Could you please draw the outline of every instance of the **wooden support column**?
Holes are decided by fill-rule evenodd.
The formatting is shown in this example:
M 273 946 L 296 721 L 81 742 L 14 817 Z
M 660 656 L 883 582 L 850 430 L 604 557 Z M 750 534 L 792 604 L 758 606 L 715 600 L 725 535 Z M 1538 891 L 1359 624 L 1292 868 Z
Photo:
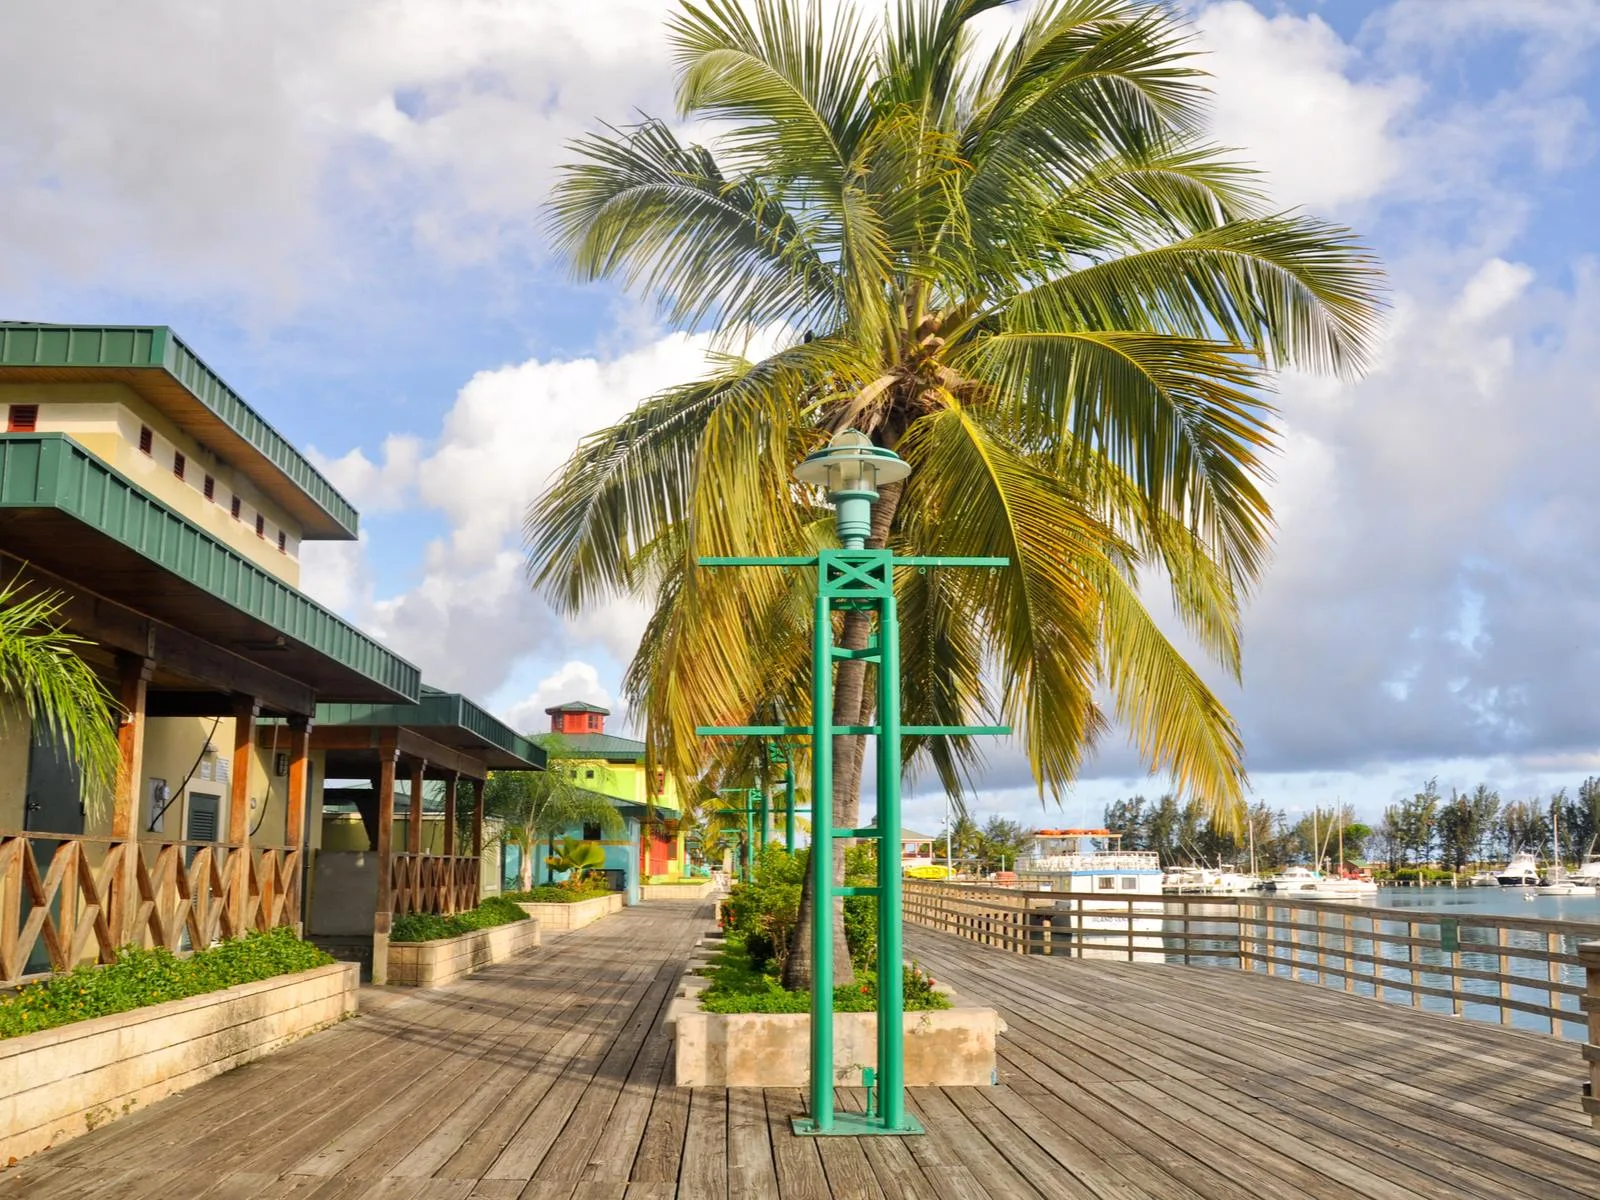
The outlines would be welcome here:
M 473 903 L 475 908 L 481 897 L 484 811 L 484 795 L 485 781 L 481 779 L 473 779 L 474 804 L 472 828 L 472 855 L 479 861 L 478 872 L 474 880 L 473 891 Z
M 414 761 L 410 777 L 410 799 L 407 829 L 408 854 L 420 856 L 422 852 L 422 794 L 426 762 L 420 759 Z
M 448 772 L 445 778 L 445 795 L 443 845 L 442 853 L 446 856 L 454 856 L 456 852 L 455 826 L 456 822 L 456 792 L 459 776 L 456 772 Z
M 154 660 L 132 655 L 118 655 L 119 701 L 122 711 L 118 729 L 119 769 L 116 780 L 110 837 L 117 839 L 132 839 L 136 834 L 139 822 L 140 794 L 148 685 L 155 667 Z
M 118 700 L 122 710 L 118 727 L 119 761 L 114 787 L 110 837 L 124 842 L 123 862 L 112 878 L 111 912 L 107 915 L 118 944 L 143 940 L 133 925 L 137 900 L 136 873 L 139 850 L 137 839 L 141 816 L 140 793 L 143 775 L 142 763 L 148 685 L 154 671 L 155 661 L 146 657 L 123 654 L 117 656 L 119 676 Z
M 241 936 L 247 929 L 250 869 L 249 859 L 250 805 L 250 787 L 254 757 L 255 727 L 260 711 L 259 702 L 252 697 L 239 697 L 234 708 L 235 730 L 233 756 L 230 765 L 230 807 L 227 833 L 230 845 L 229 870 L 234 885 L 234 936 Z
M 457 772 L 448 770 L 445 775 L 444 822 L 442 852 L 445 862 L 445 893 L 442 907 L 446 913 L 455 913 L 463 907 L 458 894 L 458 870 L 454 859 L 456 852 L 455 836 Z
M 387 983 L 387 952 L 392 921 L 391 872 L 391 848 L 394 813 L 394 794 L 398 754 L 393 730 L 385 730 L 380 741 L 378 787 L 377 839 L 374 848 L 377 884 L 372 955 L 372 981 L 375 986 Z
M 284 842 L 286 856 L 293 856 L 294 869 L 286 872 L 285 922 L 294 926 L 297 936 L 303 936 L 304 915 L 300 910 L 300 897 L 303 891 L 302 881 L 305 877 L 307 854 L 305 832 L 311 731 L 314 723 L 309 716 L 298 715 L 288 718 L 290 744 Z

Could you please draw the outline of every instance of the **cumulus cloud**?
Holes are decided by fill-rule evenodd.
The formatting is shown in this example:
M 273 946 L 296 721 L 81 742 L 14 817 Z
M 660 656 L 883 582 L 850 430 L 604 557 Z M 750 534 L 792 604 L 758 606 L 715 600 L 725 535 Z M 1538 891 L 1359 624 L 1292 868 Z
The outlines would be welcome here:
M 576 645 L 601 649 L 618 665 L 631 658 L 648 616 L 643 605 L 622 597 L 564 621 L 531 592 L 524 570 L 521 531 L 524 514 L 584 435 L 619 418 L 639 401 L 669 385 L 700 377 L 708 371 L 709 336 L 671 333 L 609 359 L 534 360 L 478 372 L 461 388 L 433 439 L 389 438 L 371 459 L 360 448 L 322 462 L 358 502 L 436 513 L 449 530 L 423 547 L 418 583 L 394 595 L 373 597 L 366 564 L 346 549 L 305 558 L 307 587 L 342 600 L 341 606 L 421 666 L 429 680 L 481 695 L 496 690 L 528 656 L 560 656 Z M 768 329 L 757 336 L 751 353 L 763 353 L 782 332 Z
M 610 709 L 612 714 L 607 720 L 607 730 L 612 733 L 625 723 L 625 712 L 622 706 L 614 702 L 611 692 L 602 681 L 600 671 L 589 663 L 575 660 L 567 662 L 539 682 L 534 692 L 509 707 L 507 721 L 522 732 L 535 733 L 548 729 L 550 723 L 545 709 L 569 702 L 586 702 Z
M 654 0 L 512 3 L 494 0 L 283 0 L 272 5 L 223 4 L 200 11 L 185 0 L 124 4 L 109 0 L 15 0 L 6 9 L 6 36 L 0 39 L 0 106 L 8 115 L 0 142 L 0 218 L 9 234 L 0 280 L 13 286 L 63 275 L 107 288 L 136 284 L 142 295 L 243 296 L 282 309 L 360 269 L 347 253 L 352 236 L 401 236 L 458 262 L 537 251 L 536 212 L 566 143 L 600 111 L 666 110 L 670 77 L 660 4 Z
M 1379 81 L 1356 80 L 1349 72 L 1356 54 L 1319 16 L 1266 15 L 1244 0 L 1203 5 L 1196 13 L 1196 23 L 1215 99 L 1211 133 L 1224 145 L 1238 148 L 1243 158 L 1264 170 L 1273 196 L 1283 205 L 1304 205 L 1318 211 L 1336 211 L 1378 195 L 1402 169 L 1402 154 L 1395 135 L 1395 122 L 1417 100 L 1418 84 L 1405 76 Z

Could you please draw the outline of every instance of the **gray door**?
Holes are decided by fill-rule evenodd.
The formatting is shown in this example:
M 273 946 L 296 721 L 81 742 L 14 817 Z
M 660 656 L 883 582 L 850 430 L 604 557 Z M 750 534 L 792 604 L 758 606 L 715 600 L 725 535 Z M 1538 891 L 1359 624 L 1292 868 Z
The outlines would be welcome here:
M 217 842 L 221 796 L 216 794 L 191 792 L 189 794 L 184 839 L 189 842 Z M 197 848 L 192 846 L 186 849 L 186 861 L 192 861 Z
M 29 832 L 80 834 L 84 831 L 85 810 L 83 805 L 81 771 L 60 746 L 49 728 L 36 721 L 30 748 L 24 808 L 24 831 Z M 29 840 L 41 876 L 45 874 L 61 841 L 40 838 Z M 48 971 L 50 967 L 48 952 L 41 937 L 34 945 L 25 968 L 26 973 Z M 61 895 L 59 891 L 50 906 L 53 918 L 60 919 Z M 24 920 L 32 906 L 25 897 L 21 903 Z M 63 881 L 63 891 L 71 881 Z
M 184 840 L 190 842 L 215 842 L 217 838 L 221 796 L 216 794 L 197 793 L 190 791 L 185 824 Z M 191 865 L 199 847 L 192 845 L 184 847 L 185 867 Z M 191 949 L 189 934 L 186 929 L 181 936 L 178 949 L 182 952 Z

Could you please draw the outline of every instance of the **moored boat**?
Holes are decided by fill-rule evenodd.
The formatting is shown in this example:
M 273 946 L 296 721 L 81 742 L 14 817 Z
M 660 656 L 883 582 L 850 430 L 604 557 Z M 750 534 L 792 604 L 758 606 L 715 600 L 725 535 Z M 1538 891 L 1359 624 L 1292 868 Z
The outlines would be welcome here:
M 1538 886 L 1541 876 L 1536 856 L 1530 851 L 1520 849 L 1512 855 L 1505 868 L 1495 873 L 1498 886 L 1531 888 Z

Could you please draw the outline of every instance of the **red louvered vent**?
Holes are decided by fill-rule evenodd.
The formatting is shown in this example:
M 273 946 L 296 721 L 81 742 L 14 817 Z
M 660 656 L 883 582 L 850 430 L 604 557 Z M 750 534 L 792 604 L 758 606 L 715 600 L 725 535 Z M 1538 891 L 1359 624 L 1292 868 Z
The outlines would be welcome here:
M 241 520 L 241 499 L 236 495 L 232 497 L 230 507 L 230 513 L 233 519 L 237 520 Z
M 214 500 L 215 486 L 214 478 L 209 475 L 205 475 L 203 482 L 203 494 L 206 500 L 210 501 Z
M 258 537 L 264 537 L 265 533 L 265 524 L 264 517 L 258 513 L 255 522 L 255 531 Z
M 141 452 L 148 455 L 152 453 L 153 449 L 153 435 L 151 429 L 147 426 L 141 426 L 139 436 L 139 448 Z
M 277 547 L 280 552 L 286 552 L 287 548 L 286 532 L 280 531 L 277 537 Z
M 173 473 L 176 478 L 180 480 L 185 479 L 186 463 L 186 457 L 181 453 L 175 452 L 173 462 Z
M 36 431 L 38 409 L 38 405 L 24 405 L 14 404 L 9 406 L 7 431 L 13 433 L 30 433 Z

